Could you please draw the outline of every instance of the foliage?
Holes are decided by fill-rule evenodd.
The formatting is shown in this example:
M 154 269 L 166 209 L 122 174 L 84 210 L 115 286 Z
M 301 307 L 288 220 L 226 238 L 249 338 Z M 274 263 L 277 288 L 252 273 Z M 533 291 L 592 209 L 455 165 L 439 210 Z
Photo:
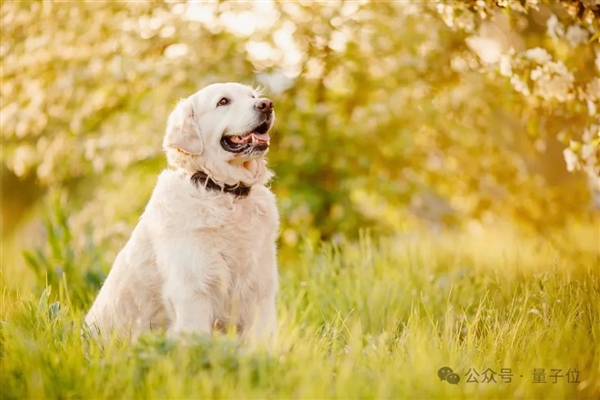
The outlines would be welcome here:
M 76 247 L 71 230 L 68 224 L 64 199 L 56 198 L 44 223 L 47 236 L 46 241 L 47 245 L 31 251 L 25 251 L 24 256 L 27 265 L 33 272 L 38 283 L 37 290 L 45 287 L 67 297 L 70 303 L 79 307 L 86 307 L 91 305 L 91 301 L 99 290 L 106 276 L 106 265 L 98 248 L 92 244 L 90 236 L 86 236 L 85 246 L 81 248 Z
M 3 32 L 2 57 L 2 134 L 4 177 L 13 174 L 26 179 L 18 184 L 69 192 L 73 207 L 68 218 L 78 239 L 85 226 L 94 226 L 93 241 L 124 239 L 145 205 L 157 172 L 166 165 L 159 148 L 165 120 L 178 97 L 187 96 L 209 82 L 230 80 L 264 84 L 276 105 L 278 120 L 269 160 L 278 177 L 274 184 L 283 218 L 282 243 L 292 246 L 304 238 L 355 236 L 360 227 L 387 234 L 425 222 L 434 227 L 513 220 L 541 232 L 564 225 L 566 217 L 589 220 L 589 191 L 584 180 L 564 171 L 563 149 L 571 169 L 585 169 L 592 177 L 597 171 L 597 124 L 591 111 L 599 106 L 594 90 L 598 82 L 598 40 L 590 37 L 598 22 L 586 18 L 575 20 L 551 3 L 475 1 L 438 3 L 374 2 L 308 3 L 284 2 L 262 3 L 123 2 L 97 3 L 4 2 L 1 7 Z M 502 54 L 495 62 L 485 62 L 474 43 L 491 39 L 485 33 L 494 29 L 504 34 Z M 37 195 L 4 179 L 4 197 Z M 565 25 L 562 34 L 550 39 L 546 33 L 550 21 Z M 541 63 L 528 57 L 537 46 L 546 54 Z M 511 12 L 497 13 L 503 4 L 510 4 Z M 551 88 L 567 87 L 562 95 Z M 555 140 L 557 133 L 568 149 Z
M 283 266 L 278 310 L 280 319 L 279 336 L 270 352 L 250 351 L 226 337 L 199 338 L 184 345 L 154 333 L 131 345 L 113 343 L 102 350 L 79 335 L 84 308 L 64 295 L 53 291 L 33 290 L 33 281 L 18 294 L 3 289 L 0 340 L 0 385 L 4 399 L 31 398 L 418 398 L 598 398 L 600 392 L 600 279 L 597 268 L 597 238 L 580 228 L 563 234 L 576 242 L 568 254 L 559 254 L 545 242 L 500 231 L 432 238 L 409 237 L 378 241 L 365 234 L 357 244 L 326 245 L 316 250 L 307 245 Z M 509 384 L 496 375 L 496 383 L 467 383 L 467 371 L 472 368 L 481 373 L 489 367 L 497 374 L 509 367 L 513 376 Z M 437 370 L 447 365 L 460 374 L 461 381 L 455 386 L 439 380 Z M 546 370 L 546 383 L 533 383 L 533 372 L 537 367 Z M 69 282 L 68 289 L 72 294 L 86 287 L 85 281 Z M 579 383 L 569 383 L 566 372 L 577 368 Z M 562 369 L 555 385 L 551 369 Z
M 589 177 L 593 189 L 600 192 L 600 115 L 598 111 L 600 104 L 600 5 L 592 1 L 563 0 L 558 2 L 543 1 L 549 8 L 543 8 L 540 17 L 546 17 L 546 37 L 523 35 L 526 48 L 518 52 L 512 47 L 502 55 L 487 60 L 488 64 L 500 70 L 500 74 L 509 77 L 514 90 L 524 96 L 526 101 L 523 113 L 541 125 L 540 116 L 544 117 L 547 132 L 557 136 L 566 148 L 563 152 L 568 171 L 583 170 Z M 510 17 L 511 25 L 523 31 L 519 26 L 528 26 L 530 21 L 518 14 L 541 10 L 537 0 L 527 0 L 523 2 L 514 2 L 503 0 L 486 0 L 455 3 L 440 2 L 438 9 L 450 27 L 471 32 L 486 19 L 493 18 L 497 9 L 506 7 L 519 12 Z M 596 64 L 594 69 L 581 67 Z

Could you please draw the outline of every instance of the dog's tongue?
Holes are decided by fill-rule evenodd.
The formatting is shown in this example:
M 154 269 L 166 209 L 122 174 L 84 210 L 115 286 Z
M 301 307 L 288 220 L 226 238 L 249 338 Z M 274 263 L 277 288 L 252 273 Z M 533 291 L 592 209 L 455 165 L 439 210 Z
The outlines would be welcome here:
M 261 134 L 259 133 L 254 132 L 249 135 L 252 137 L 252 141 L 255 142 L 269 142 L 270 140 L 270 136 L 266 133 Z
M 253 132 L 246 135 L 241 138 L 243 143 L 251 142 L 256 143 L 260 143 L 269 142 L 270 138 L 268 134 L 266 133 L 261 134 L 259 133 Z
M 229 139 L 234 143 L 243 144 L 251 142 L 254 143 L 269 143 L 271 137 L 266 133 L 261 133 L 253 132 L 243 136 L 233 136 Z

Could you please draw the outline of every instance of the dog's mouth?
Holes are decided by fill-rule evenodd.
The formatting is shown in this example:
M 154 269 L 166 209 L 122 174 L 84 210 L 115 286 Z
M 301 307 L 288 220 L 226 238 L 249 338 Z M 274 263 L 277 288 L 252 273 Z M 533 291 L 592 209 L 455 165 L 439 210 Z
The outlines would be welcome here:
M 267 120 L 256 127 L 250 132 L 243 135 L 229 135 L 221 137 L 221 145 L 226 151 L 238 153 L 248 150 L 252 152 L 256 151 L 264 151 L 269 147 L 270 141 L 270 135 L 267 133 L 270 128 L 270 121 Z

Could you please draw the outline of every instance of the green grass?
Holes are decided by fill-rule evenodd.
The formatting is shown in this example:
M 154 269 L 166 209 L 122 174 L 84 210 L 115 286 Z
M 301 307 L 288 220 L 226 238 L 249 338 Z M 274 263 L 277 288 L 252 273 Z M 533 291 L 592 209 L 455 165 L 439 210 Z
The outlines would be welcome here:
M 102 350 L 92 345 L 87 352 L 80 333 L 82 315 L 95 293 L 82 297 L 87 280 L 85 265 L 79 275 L 51 281 L 54 291 L 42 290 L 45 283 L 32 273 L 27 285 L 11 286 L 11 276 L 21 272 L 8 269 L 4 271 L 0 349 L 2 399 L 48 398 L 238 398 L 409 398 L 494 399 L 498 398 L 549 399 L 600 398 L 600 276 L 597 227 L 565 233 L 563 251 L 556 250 L 548 242 L 495 232 L 432 238 L 418 236 L 374 241 L 365 235 L 358 243 L 287 250 L 281 256 L 281 290 L 278 306 L 280 324 L 278 338 L 270 352 L 248 350 L 225 337 L 200 338 L 193 344 L 181 345 L 158 335 L 147 335 L 134 344 L 115 343 Z M 509 384 L 496 375 L 497 383 L 468 383 L 466 374 L 471 367 L 478 372 L 510 368 L 514 376 Z M 461 377 L 457 386 L 437 378 L 437 370 L 448 365 Z M 575 367 L 579 372 L 578 383 L 568 383 L 566 376 L 553 383 L 552 369 L 561 369 L 560 375 Z M 533 383 L 534 368 L 545 368 L 547 383 Z M 60 250 L 46 259 L 47 265 L 60 264 Z

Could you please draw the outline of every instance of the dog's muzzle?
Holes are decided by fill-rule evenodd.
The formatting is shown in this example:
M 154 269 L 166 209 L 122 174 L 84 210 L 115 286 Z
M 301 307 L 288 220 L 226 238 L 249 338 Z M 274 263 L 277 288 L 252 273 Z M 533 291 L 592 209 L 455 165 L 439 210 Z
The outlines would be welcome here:
M 273 104 L 271 100 L 265 98 L 257 101 L 254 107 L 259 114 L 259 123 L 247 133 L 242 135 L 226 135 L 221 138 L 221 145 L 224 150 L 234 153 L 243 153 L 247 155 L 259 155 L 267 150 L 270 144 L 270 137 L 268 133 L 272 126 L 273 122 Z

